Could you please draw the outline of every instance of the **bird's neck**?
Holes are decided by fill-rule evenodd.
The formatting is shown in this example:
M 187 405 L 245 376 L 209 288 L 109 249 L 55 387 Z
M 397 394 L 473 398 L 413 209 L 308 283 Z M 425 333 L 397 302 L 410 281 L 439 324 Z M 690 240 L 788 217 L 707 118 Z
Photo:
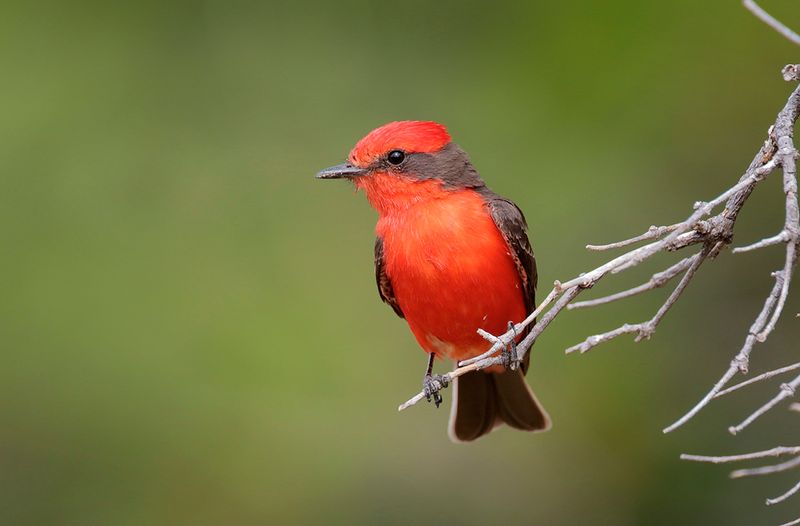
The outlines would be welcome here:
M 459 190 L 446 189 L 440 180 L 434 179 L 422 179 L 412 178 L 383 173 L 376 173 L 369 176 L 356 180 L 356 186 L 365 191 L 368 200 L 378 213 L 381 218 L 399 215 L 403 215 L 416 206 L 433 201 L 446 199 L 454 195 Z

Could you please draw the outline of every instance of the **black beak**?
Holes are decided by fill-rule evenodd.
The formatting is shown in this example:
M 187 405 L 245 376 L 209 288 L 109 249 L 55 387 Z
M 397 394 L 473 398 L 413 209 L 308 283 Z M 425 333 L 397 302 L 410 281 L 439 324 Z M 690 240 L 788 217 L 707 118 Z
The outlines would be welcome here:
M 316 174 L 316 178 L 321 179 L 332 179 L 351 178 L 364 175 L 368 172 L 366 169 L 359 168 L 348 163 L 333 166 L 320 171 Z

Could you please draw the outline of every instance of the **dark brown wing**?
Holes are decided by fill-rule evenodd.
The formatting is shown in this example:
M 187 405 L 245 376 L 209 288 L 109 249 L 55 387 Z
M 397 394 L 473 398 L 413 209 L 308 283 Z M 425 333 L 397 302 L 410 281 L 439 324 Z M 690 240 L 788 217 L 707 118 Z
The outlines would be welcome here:
M 376 281 L 380 297 L 386 303 L 391 306 L 397 315 L 404 319 L 404 315 L 395 297 L 391 282 L 384 269 L 383 252 L 383 240 L 380 236 L 376 237 L 374 250 L 375 256 L 375 269 Z
M 537 273 L 536 264 L 532 248 L 527 235 L 527 225 L 523 213 L 513 202 L 485 189 L 482 193 L 487 201 L 487 206 L 496 225 L 502 234 L 510 249 L 510 253 L 516 266 L 522 282 L 527 313 L 533 312 L 535 306 L 535 291 L 537 283 Z
M 495 223 L 508 245 L 522 283 L 523 295 L 527 314 L 535 310 L 535 291 L 538 279 L 535 259 L 532 248 L 527 235 L 527 224 L 522 212 L 513 202 L 494 193 L 484 187 L 480 192 L 486 200 L 491 215 Z M 522 371 L 527 372 L 531 352 L 527 352 L 523 360 Z

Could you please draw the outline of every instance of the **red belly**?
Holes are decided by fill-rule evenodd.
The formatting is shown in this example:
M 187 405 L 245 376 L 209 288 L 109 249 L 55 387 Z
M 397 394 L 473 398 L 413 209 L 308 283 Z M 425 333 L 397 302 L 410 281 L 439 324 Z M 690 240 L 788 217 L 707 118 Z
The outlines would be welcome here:
M 479 327 L 493 334 L 505 333 L 509 321 L 519 322 L 527 315 L 524 302 L 521 281 L 507 245 L 492 219 L 481 196 L 470 190 L 447 192 L 446 197 L 418 203 L 408 209 L 380 218 L 376 229 L 384 244 L 385 267 L 399 305 L 415 337 L 426 352 L 461 361 L 488 350 L 488 343 L 475 332 Z

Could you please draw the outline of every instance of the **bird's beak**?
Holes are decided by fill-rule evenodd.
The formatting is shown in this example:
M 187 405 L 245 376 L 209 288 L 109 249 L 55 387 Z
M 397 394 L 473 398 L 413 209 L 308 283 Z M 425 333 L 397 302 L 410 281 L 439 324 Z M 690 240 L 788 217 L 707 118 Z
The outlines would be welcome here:
M 348 163 L 333 166 L 320 171 L 316 174 L 316 178 L 321 179 L 332 179 L 351 178 L 364 175 L 368 172 L 368 170 L 354 166 Z

